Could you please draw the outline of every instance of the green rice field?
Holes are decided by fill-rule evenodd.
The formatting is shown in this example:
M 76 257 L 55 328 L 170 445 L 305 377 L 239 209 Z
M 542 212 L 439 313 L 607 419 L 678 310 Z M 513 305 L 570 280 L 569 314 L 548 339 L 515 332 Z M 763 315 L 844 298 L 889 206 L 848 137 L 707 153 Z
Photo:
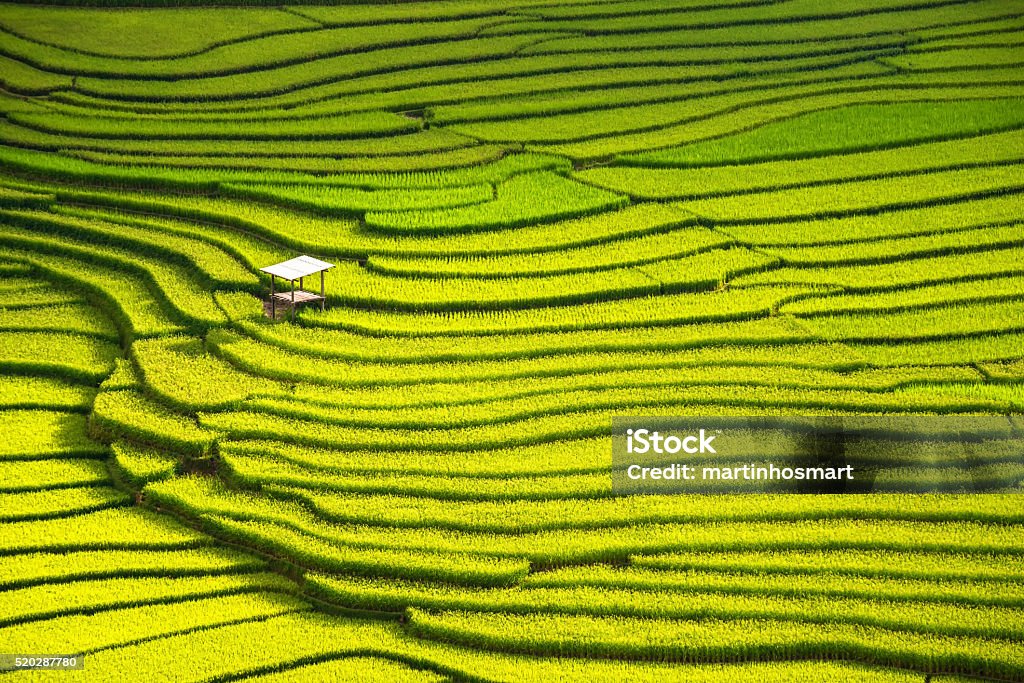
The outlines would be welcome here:
M 202 0 L 0 5 L 0 656 L 80 656 L 82 670 L 0 672 L 0 680 L 480 682 L 610 681 L 947 683 L 1024 680 L 1024 465 L 1018 447 L 983 464 L 998 490 L 848 495 L 620 495 L 611 488 L 611 418 L 621 415 L 1003 415 L 1019 440 L 1024 433 L 1024 0 L 418 0 L 382 4 L 204 5 Z M 325 304 L 269 318 L 267 266 L 305 253 L 328 262 Z M 935 464 L 927 452 L 900 454 L 907 476 Z

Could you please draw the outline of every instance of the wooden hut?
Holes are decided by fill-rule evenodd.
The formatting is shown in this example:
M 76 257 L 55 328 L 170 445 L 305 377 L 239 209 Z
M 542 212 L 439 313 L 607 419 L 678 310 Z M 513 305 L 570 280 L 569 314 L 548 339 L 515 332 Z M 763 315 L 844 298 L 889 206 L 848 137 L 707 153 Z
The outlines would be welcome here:
M 303 255 L 292 259 L 259 269 L 271 276 L 270 294 L 271 312 L 271 318 L 276 318 L 276 307 L 279 302 L 291 306 L 291 318 L 294 322 L 296 306 L 307 303 L 320 302 L 321 310 L 325 310 L 325 295 L 324 272 L 334 267 L 334 265 L 306 255 Z M 303 290 L 304 279 L 320 273 L 320 294 Z M 290 282 L 291 286 L 290 291 L 275 291 L 275 283 L 277 277 Z

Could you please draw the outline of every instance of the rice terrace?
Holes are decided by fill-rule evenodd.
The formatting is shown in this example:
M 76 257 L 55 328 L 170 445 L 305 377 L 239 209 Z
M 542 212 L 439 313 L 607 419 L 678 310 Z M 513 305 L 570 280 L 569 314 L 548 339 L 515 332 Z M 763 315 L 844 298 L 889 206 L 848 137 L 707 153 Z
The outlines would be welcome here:
M 188 0 L 103 0 L 0 7 L 0 681 L 611 681 L 949 683 L 1024 679 L 1024 0 L 431 0 L 322 6 Z M 616 489 L 612 426 L 621 416 L 840 420 L 987 419 L 1001 428 L 953 454 L 934 433 L 920 441 L 876 440 L 860 448 L 875 466 L 870 492 L 660 494 Z M 696 458 L 714 459 L 730 436 L 704 430 Z M 719 459 L 739 471 L 772 445 L 752 436 L 746 460 Z

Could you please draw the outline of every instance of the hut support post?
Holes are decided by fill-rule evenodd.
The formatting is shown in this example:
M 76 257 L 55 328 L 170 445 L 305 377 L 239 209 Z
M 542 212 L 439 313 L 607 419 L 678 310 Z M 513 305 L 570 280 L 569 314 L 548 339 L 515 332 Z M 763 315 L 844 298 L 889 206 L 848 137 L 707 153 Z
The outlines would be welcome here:
M 291 282 L 292 287 L 291 296 L 291 319 L 294 324 L 295 318 L 295 282 L 294 278 Z
M 271 316 L 272 320 L 276 318 L 276 299 L 274 295 L 274 288 L 275 276 L 271 275 L 270 291 L 271 303 Z
M 321 305 L 321 310 L 324 311 L 325 309 L 325 295 L 324 276 L 324 272 L 322 269 L 320 272 L 320 283 Z

